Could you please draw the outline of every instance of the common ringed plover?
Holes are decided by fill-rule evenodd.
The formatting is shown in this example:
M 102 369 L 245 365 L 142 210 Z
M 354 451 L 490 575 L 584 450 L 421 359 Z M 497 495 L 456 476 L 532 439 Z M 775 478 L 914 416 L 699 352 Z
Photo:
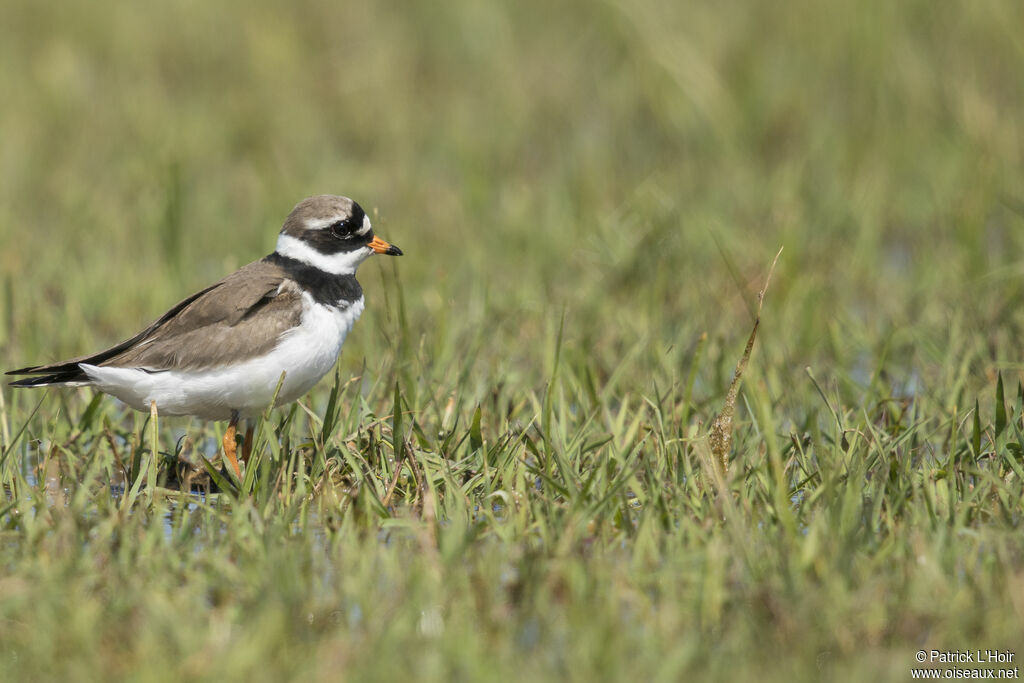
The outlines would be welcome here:
M 374 235 L 369 218 L 356 202 L 342 196 L 320 195 L 302 200 L 285 219 L 274 252 L 183 300 L 135 336 L 101 352 L 65 361 L 10 371 L 7 375 L 34 375 L 11 383 L 13 387 L 90 386 L 112 395 L 137 410 L 148 411 L 154 405 L 161 414 L 231 421 L 223 439 L 225 454 L 236 474 L 241 474 L 236 456 L 235 429 L 240 417 L 249 420 L 243 459 L 252 445 L 252 418 L 267 408 L 284 373 L 276 405 L 291 402 L 306 393 L 333 367 L 348 333 L 364 308 L 364 296 L 355 276 L 358 265 L 373 254 L 403 255 L 399 248 Z

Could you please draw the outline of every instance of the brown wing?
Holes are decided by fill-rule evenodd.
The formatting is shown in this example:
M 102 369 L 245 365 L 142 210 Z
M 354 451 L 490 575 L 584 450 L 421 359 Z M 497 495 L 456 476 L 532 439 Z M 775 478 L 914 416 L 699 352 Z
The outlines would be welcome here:
M 102 352 L 52 364 L 11 371 L 6 374 L 44 374 L 48 376 L 23 380 L 11 384 L 27 386 L 87 380 L 78 363 L 117 367 L 135 367 L 155 371 L 178 369 L 196 370 L 240 360 L 264 353 L 273 348 L 283 333 L 300 323 L 302 308 L 300 291 L 286 279 L 282 270 L 274 264 L 258 261 L 244 267 L 219 282 L 180 302 L 139 334 Z

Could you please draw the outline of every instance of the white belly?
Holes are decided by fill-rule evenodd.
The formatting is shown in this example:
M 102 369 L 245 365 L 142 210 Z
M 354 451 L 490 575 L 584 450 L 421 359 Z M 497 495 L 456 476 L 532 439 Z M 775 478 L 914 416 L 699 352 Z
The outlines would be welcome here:
M 191 415 L 210 420 L 228 420 L 234 410 L 243 418 L 252 417 L 268 408 L 283 371 L 285 378 L 275 405 L 280 405 L 295 400 L 310 390 L 334 366 L 345 338 L 364 308 L 363 298 L 343 310 L 316 304 L 305 294 L 305 309 L 299 326 L 287 332 L 268 355 L 221 368 L 193 371 L 172 370 L 152 372 L 134 368 L 103 367 L 84 364 L 79 365 L 97 388 L 116 397 L 137 410 L 149 411 L 151 402 L 155 401 L 160 415 Z

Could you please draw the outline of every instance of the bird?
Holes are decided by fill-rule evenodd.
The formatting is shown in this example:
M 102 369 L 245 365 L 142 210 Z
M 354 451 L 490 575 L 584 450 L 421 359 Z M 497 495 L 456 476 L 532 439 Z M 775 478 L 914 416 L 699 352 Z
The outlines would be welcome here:
M 242 476 L 237 457 L 236 428 L 240 419 L 248 421 L 242 456 L 244 462 L 252 450 L 252 419 L 263 412 L 273 399 L 280 406 L 304 396 L 335 364 L 347 335 L 364 309 L 364 294 L 355 276 L 358 265 L 374 254 L 402 256 L 402 250 L 375 235 L 367 214 L 353 199 L 336 195 L 316 195 L 300 201 L 285 219 L 273 252 L 179 302 L 139 333 L 105 350 L 59 362 L 7 371 L 7 375 L 29 377 L 10 382 L 11 387 L 89 386 L 113 396 L 136 410 L 230 422 L 223 438 L 224 455 L 237 476 Z

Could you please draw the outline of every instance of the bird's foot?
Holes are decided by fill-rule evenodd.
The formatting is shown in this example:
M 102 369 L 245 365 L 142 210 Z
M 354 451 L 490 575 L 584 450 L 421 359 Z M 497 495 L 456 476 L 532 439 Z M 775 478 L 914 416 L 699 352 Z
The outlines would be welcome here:
M 231 420 L 223 438 L 224 456 L 233 469 L 237 477 L 241 479 L 241 473 L 239 463 L 236 454 L 237 450 L 236 437 L 236 428 L 238 420 L 237 414 L 233 414 Z

